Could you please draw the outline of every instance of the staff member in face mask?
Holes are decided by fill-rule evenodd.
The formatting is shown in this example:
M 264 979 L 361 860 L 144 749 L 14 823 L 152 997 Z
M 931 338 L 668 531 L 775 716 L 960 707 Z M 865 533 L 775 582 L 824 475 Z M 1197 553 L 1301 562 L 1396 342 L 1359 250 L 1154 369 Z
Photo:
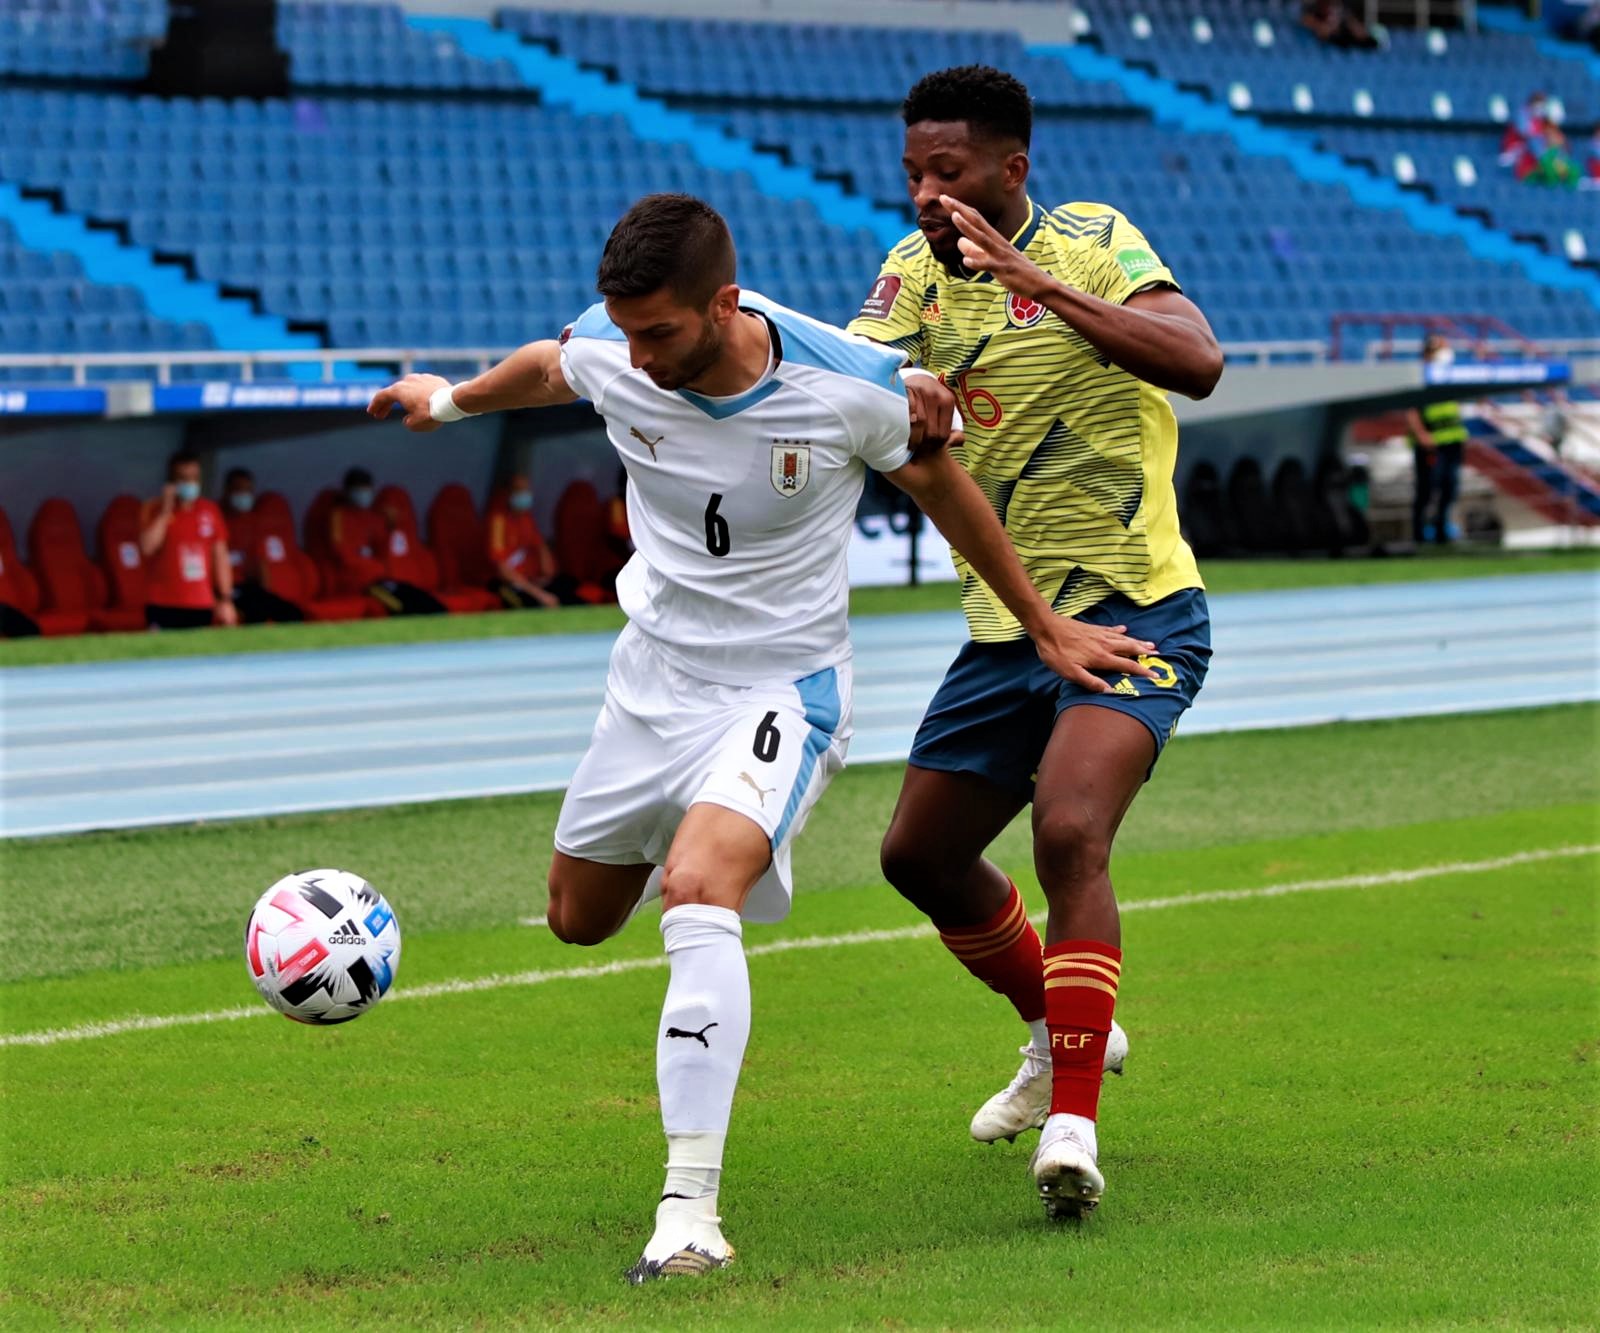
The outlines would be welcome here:
M 263 544 L 273 537 L 263 526 L 255 506 L 255 479 L 252 472 L 242 466 L 228 470 L 224 483 L 223 503 L 226 513 L 229 549 L 234 581 L 234 603 L 242 622 L 249 624 L 301 622 L 305 617 L 299 607 L 267 588 L 267 572 L 262 560 Z
M 236 626 L 239 619 L 232 601 L 233 581 L 225 522 L 216 504 L 200 497 L 200 461 L 194 453 L 184 450 L 170 456 L 166 483 L 160 496 L 146 502 L 141 511 L 139 546 L 147 564 L 145 621 L 151 629 L 195 628 L 214 624 Z
M 384 561 L 388 538 L 388 527 L 381 514 L 373 508 L 374 486 L 372 475 L 365 468 L 353 467 L 344 474 L 339 500 L 330 512 L 328 546 L 333 556 L 335 592 L 345 595 L 363 594 L 386 577 Z
M 1460 403 L 1453 400 L 1433 403 L 1408 412 L 1414 463 L 1414 491 L 1412 513 L 1413 541 L 1419 545 L 1432 541 L 1442 544 L 1455 540 L 1460 534 L 1450 518 L 1450 511 L 1457 497 L 1464 445 L 1468 434 L 1462 420 Z M 1446 337 L 1431 333 L 1424 342 L 1423 357 L 1429 365 L 1449 365 L 1456 356 Z
M 558 572 L 557 564 L 532 515 L 533 494 L 528 476 L 518 473 L 509 479 L 503 500 L 491 504 L 488 516 L 488 554 L 496 574 L 489 587 L 511 608 L 551 607 L 578 602 L 573 578 Z
M 365 594 L 375 599 L 388 614 L 444 614 L 448 609 L 427 589 L 396 576 L 395 565 L 406 566 L 410 542 L 400 529 L 392 530 L 384 514 L 374 507 L 375 487 L 371 473 L 362 467 L 351 467 L 344 475 L 340 497 L 329 513 L 329 546 L 333 559 L 332 573 L 335 590 L 344 595 Z

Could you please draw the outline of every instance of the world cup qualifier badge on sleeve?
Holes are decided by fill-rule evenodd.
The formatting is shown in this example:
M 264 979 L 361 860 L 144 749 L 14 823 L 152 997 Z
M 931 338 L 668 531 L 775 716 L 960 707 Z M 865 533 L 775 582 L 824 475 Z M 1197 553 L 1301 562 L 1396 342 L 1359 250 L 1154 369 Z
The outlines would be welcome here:
M 860 318 L 888 319 L 892 311 L 903 283 L 902 277 L 891 274 L 878 276 L 871 291 L 861 307 Z

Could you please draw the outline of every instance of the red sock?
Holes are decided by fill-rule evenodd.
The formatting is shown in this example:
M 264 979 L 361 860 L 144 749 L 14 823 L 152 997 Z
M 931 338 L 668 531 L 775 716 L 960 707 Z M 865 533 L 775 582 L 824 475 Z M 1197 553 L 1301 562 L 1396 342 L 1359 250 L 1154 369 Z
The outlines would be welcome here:
M 1034 1022 L 1046 1016 L 1041 940 L 1027 918 L 1026 907 L 1013 882 L 1007 904 L 989 920 L 975 926 L 940 931 L 941 941 L 972 974 L 995 991 L 1009 999 L 1024 1022 Z
M 1122 951 L 1106 943 L 1092 940 L 1067 940 L 1050 945 L 1043 951 L 1046 1022 L 1050 1036 L 1053 1070 L 1051 1114 L 1068 1113 L 1095 1120 L 1103 1075 L 1103 1059 L 1114 1012 Z

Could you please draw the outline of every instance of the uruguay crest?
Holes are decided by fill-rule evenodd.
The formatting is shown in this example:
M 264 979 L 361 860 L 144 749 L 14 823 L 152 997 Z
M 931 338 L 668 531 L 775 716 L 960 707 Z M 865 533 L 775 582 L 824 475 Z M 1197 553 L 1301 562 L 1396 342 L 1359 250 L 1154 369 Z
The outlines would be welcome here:
M 791 498 L 804 490 L 809 480 L 810 456 L 809 442 L 779 439 L 772 446 L 770 483 L 780 496 Z

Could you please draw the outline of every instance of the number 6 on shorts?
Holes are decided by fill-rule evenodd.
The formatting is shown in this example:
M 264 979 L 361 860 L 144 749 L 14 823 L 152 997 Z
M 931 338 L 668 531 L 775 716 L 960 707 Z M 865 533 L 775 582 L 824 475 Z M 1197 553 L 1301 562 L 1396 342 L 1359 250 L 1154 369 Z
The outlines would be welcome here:
M 777 711 L 768 711 L 756 730 L 752 751 L 756 759 L 764 763 L 771 763 L 776 759 L 781 741 L 781 733 L 774 724 L 777 717 Z

